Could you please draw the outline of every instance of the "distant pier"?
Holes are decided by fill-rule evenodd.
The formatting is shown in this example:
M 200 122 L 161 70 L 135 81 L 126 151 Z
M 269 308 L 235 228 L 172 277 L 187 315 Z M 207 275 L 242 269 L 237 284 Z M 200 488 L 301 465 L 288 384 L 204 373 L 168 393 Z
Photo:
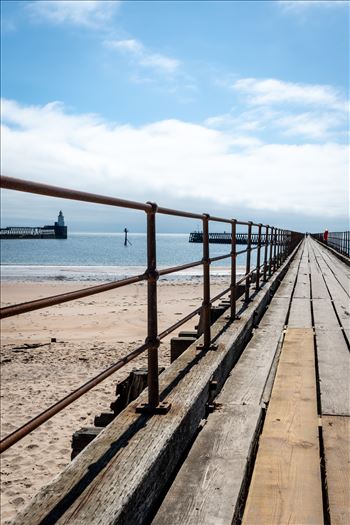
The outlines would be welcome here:
M 232 240 L 231 234 L 225 232 L 223 233 L 209 233 L 209 243 L 216 244 L 231 244 Z M 189 238 L 189 243 L 203 243 L 203 233 L 198 231 L 199 232 L 191 232 Z M 248 244 L 248 234 L 244 233 L 236 233 L 236 244 L 244 245 Z M 255 234 L 251 234 L 251 244 L 258 244 L 258 233 L 253 233 Z M 266 235 L 261 233 L 261 244 L 266 244 Z
M 58 220 L 52 225 L 46 225 L 42 227 L 36 227 L 16 226 L 1 228 L 0 233 L 0 239 L 67 239 L 68 229 L 64 222 L 64 217 L 62 211 L 60 211 L 58 216 Z

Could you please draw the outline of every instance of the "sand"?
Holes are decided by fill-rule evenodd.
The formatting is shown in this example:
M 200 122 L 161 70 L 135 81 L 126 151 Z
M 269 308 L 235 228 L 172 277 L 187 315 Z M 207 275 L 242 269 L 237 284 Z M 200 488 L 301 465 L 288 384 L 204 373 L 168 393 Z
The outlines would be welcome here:
M 143 343 L 146 336 L 146 283 L 139 283 L 127 287 L 3 320 L 1 324 L 1 439 L 49 406 Z M 116 383 L 126 377 L 132 369 L 147 366 L 146 352 L 127 365 L 1 455 L 1 523 L 6 524 L 26 505 L 39 489 L 59 474 L 70 461 L 72 434 L 81 427 L 92 426 L 95 415 L 109 410 L 110 404 L 115 398 Z M 177 282 L 160 281 L 158 289 L 159 309 L 159 332 L 199 306 L 202 299 L 202 285 L 199 280 Z M 86 283 L 64 283 L 41 282 L 37 283 L 5 282 L 2 286 L 1 307 L 85 287 Z M 170 364 L 169 337 L 160 345 L 159 364 L 166 367 Z M 212 294 L 216 294 L 228 285 L 226 278 L 218 277 L 212 286 Z M 198 320 L 197 316 L 180 329 L 193 329 Z M 51 343 L 53 337 L 57 342 Z

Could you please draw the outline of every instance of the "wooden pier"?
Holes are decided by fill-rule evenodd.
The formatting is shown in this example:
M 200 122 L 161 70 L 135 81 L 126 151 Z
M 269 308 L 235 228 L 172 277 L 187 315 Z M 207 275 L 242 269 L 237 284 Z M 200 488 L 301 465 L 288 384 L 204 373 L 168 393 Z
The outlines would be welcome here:
M 350 368 L 349 351 L 350 329 L 350 268 L 330 250 L 307 236 L 292 254 L 256 292 L 248 303 L 241 299 L 237 303 L 238 318 L 232 323 L 224 313 L 211 327 L 215 345 L 208 350 L 201 348 L 203 336 L 189 346 L 159 377 L 161 399 L 166 397 L 172 408 L 163 415 L 138 414 L 135 409 L 138 405 L 147 401 L 146 391 L 126 407 L 74 460 L 51 484 L 41 490 L 28 507 L 12 522 L 18 524 L 77 524 L 230 525 L 293 525 L 320 524 L 345 525 L 350 523 Z
M 214 244 L 232 244 L 232 234 L 224 232 L 223 233 L 209 232 L 209 243 Z M 189 243 L 203 243 L 203 232 L 191 232 L 189 238 Z M 237 245 L 247 245 L 249 240 L 248 234 L 244 233 L 236 233 L 235 239 Z M 250 237 L 250 244 L 257 244 L 259 241 L 259 233 L 252 233 Z M 268 236 L 265 234 L 260 234 L 260 241 L 262 245 L 266 244 L 266 240 Z

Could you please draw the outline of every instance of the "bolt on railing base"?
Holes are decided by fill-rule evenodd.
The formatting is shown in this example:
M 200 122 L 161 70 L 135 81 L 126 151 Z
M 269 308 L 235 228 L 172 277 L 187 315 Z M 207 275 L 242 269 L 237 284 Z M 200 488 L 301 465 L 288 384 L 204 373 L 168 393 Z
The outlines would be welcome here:
M 218 349 L 218 345 L 216 344 L 210 344 L 210 347 L 209 345 L 208 350 L 214 351 Z M 196 346 L 197 351 L 198 350 L 203 350 L 205 347 L 203 343 L 201 343 Z
M 161 402 L 156 406 L 152 406 L 147 403 L 143 403 L 139 405 L 137 405 L 135 409 L 136 413 L 153 415 L 151 414 L 160 414 L 160 415 L 168 413 L 171 407 L 171 403 L 165 402 Z

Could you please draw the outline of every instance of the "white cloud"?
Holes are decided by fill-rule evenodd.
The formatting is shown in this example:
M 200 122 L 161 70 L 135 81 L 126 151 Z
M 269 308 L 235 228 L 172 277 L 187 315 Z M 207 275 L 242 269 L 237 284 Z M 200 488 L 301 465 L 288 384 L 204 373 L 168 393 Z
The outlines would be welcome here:
M 262 144 L 258 141 L 244 143 L 244 138 L 198 125 L 177 120 L 166 120 L 139 127 L 111 124 L 93 115 L 68 115 L 63 106 L 55 103 L 42 107 L 26 107 L 5 99 L 3 103 L 2 165 L 4 174 L 12 176 L 133 199 L 137 198 L 147 200 L 155 193 L 162 194 L 162 205 L 170 205 L 173 198 L 208 199 L 220 204 L 261 209 L 261 218 L 266 210 L 276 210 L 282 213 L 295 212 L 317 216 L 343 217 L 347 214 L 348 194 L 348 147 L 332 143 L 296 145 Z
M 175 72 L 180 67 L 180 61 L 158 53 L 154 53 L 150 51 L 140 42 L 134 39 L 127 39 L 125 40 L 110 40 L 105 42 L 105 45 L 110 48 L 125 53 L 133 58 L 136 62 L 138 64 L 143 67 L 147 67 L 160 70 L 164 72 L 171 73 Z
M 307 137 L 315 139 L 322 139 L 333 134 L 346 134 L 338 127 L 347 122 L 345 118 L 341 119 L 339 115 L 330 113 L 324 113 L 308 112 L 295 115 L 289 115 L 281 117 L 275 121 L 275 125 L 281 127 L 286 135 L 291 136 Z
M 338 110 L 346 110 L 346 102 L 338 91 L 331 86 L 314 84 L 306 84 L 287 82 L 271 78 L 267 79 L 243 78 L 235 82 L 232 86 L 234 90 L 243 94 L 247 97 L 248 102 L 255 105 L 266 105 L 290 103 L 290 104 L 309 105 L 326 106 Z
M 99 27 L 110 21 L 119 6 L 120 1 L 116 0 L 42 0 L 38 1 L 33 1 L 27 4 L 27 8 L 35 19 L 42 19 L 57 24 L 64 24 L 66 23 L 76 25 L 94 27 Z

